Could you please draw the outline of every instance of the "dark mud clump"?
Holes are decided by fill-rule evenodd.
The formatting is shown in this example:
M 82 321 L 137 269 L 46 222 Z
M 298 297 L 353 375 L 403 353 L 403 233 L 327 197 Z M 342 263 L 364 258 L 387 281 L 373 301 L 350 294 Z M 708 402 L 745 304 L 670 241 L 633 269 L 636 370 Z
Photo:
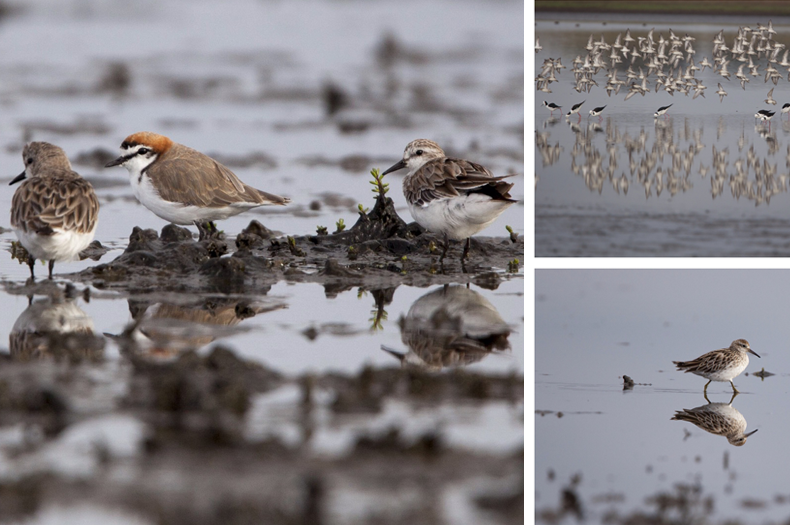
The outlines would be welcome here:
M 503 238 L 473 237 L 469 259 L 461 263 L 462 243 L 451 243 L 447 256 L 441 265 L 439 261 L 443 239 L 426 232 L 417 223 L 406 223 L 396 213 L 391 199 L 379 195 L 372 210 L 360 210 L 358 221 L 347 230 L 341 223 L 333 234 L 323 231 L 315 235 L 278 237 L 258 221 L 253 221 L 231 242 L 221 238 L 195 241 L 189 229 L 168 225 L 160 233 L 134 227 L 125 252 L 113 261 L 84 270 L 79 277 L 99 288 L 121 288 L 133 291 L 153 288 L 186 291 L 211 290 L 226 293 L 272 285 L 282 280 L 321 283 L 337 292 L 357 286 L 377 289 L 406 284 L 418 286 L 455 282 L 482 282 L 495 289 L 501 271 L 518 272 L 524 252 L 524 239 L 513 235 Z

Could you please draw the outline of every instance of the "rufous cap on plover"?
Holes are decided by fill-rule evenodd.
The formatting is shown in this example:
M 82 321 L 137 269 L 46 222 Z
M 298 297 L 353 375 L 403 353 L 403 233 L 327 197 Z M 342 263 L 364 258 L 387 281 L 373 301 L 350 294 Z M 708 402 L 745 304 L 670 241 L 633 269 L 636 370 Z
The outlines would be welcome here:
M 509 193 L 514 184 L 502 180 L 513 175 L 495 177 L 483 166 L 466 160 L 448 158 L 436 142 L 425 139 L 418 139 L 408 143 L 401 160 L 386 170 L 382 175 L 405 168 L 409 170 L 403 181 L 403 189 L 411 214 L 417 223 L 430 232 L 445 235 L 445 244 L 440 263 L 445 257 L 449 243 L 447 239 L 467 241 L 461 259 L 466 259 L 470 245 L 470 237 L 487 227 L 514 202 Z
M 121 155 L 104 167 L 123 165 L 128 170 L 133 193 L 142 204 L 159 217 L 179 225 L 195 224 L 198 228 L 201 240 L 216 231 L 213 221 L 225 219 L 261 205 L 271 204 L 286 205 L 290 199 L 262 191 L 245 184 L 229 169 L 206 155 L 188 147 L 177 143 L 165 136 L 150 132 L 139 132 L 128 136 L 121 144 Z
M 734 393 L 738 393 L 732 380 L 743 372 L 748 365 L 749 361 L 748 353 L 761 357 L 751 349 L 747 340 L 739 339 L 732 342 L 729 348 L 724 348 L 709 352 L 693 360 L 684 362 L 673 361 L 678 370 L 695 374 L 710 380 L 706 384 L 703 391 L 705 394 L 710 381 L 730 382 Z
M 11 224 L 20 242 L 29 253 L 29 265 L 32 279 L 34 279 L 34 264 L 36 259 L 49 261 L 49 275 L 51 279 L 55 262 L 74 260 L 93 240 L 98 220 L 99 203 L 92 186 L 72 169 L 66 154 L 60 147 L 44 142 L 31 142 L 25 146 L 22 153 L 25 171 L 11 181 L 11 185 L 23 181 L 13 196 L 11 208 Z

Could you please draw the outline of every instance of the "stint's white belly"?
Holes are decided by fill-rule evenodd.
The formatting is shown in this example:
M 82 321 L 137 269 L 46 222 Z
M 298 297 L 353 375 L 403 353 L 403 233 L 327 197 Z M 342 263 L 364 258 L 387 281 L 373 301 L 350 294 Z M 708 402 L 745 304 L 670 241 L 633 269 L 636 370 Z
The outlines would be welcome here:
M 35 259 L 58 262 L 71 261 L 77 259 L 79 254 L 93 241 L 95 229 L 91 232 L 83 233 L 56 229 L 54 235 L 39 235 L 33 232 L 19 229 L 14 230 L 20 242 Z
M 408 204 L 411 214 L 415 221 L 430 232 L 447 235 L 449 239 L 458 240 L 463 240 L 479 232 L 488 226 L 512 204 L 512 202 L 496 200 L 482 194 L 473 193 L 473 194 L 450 198 L 435 200 L 423 206 L 412 204 Z
M 223 207 L 202 207 L 167 201 L 161 198 L 148 176 L 144 175 L 141 182 L 138 174 L 134 173 L 130 175 L 131 187 L 136 198 L 148 209 L 161 218 L 172 223 L 182 225 L 190 225 L 197 221 L 201 222 L 222 220 L 232 216 L 261 205 L 256 203 L 242 202 Z

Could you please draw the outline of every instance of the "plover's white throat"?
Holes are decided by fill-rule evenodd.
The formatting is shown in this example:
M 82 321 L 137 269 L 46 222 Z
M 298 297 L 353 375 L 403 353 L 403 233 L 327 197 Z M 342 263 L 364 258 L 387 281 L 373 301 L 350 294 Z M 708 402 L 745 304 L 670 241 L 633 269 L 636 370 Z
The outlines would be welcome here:
M 36 259 L 49 261 L 49 277 L 52 277 L 55 262 L 74 260 L 93 240 L 98 220 L 99 202 L 91 185 L 72 169 L 65 152 L 57 146 L 44 142 L 33 142 L 26 145 L 23 150 L 24 172 L 12 180 L 10 185 L 23 181 L 13 196 L 11 208 L 11 224 L 20 242 L 28 252 L 31 278 L 35 279 L 34 264 Z
M 233 216 L 255 207 L 268 204 L 286 205 L 290 199 L 262 191 L 245 184 L 230 170 L 210 157 L 188 147 L 174 142 L 165 136 L 149 132 L 138 132 L 127 137 L 121 145 L 121 155 L 105 167 L 121 165 L 127 168 L 134 194 L 142 204 L 158 216 L 170 222 L 181 225 L 196 224 L 202 240 L 217 229 L 212 222 Z
M 658 118 L 660 116 L 665 115 L 673 104 L 672 104 L 658 108 L 654 114 L 654 118 Z
M 440 262 L 446 254 L 449 240 L 467 240 L 461 260 L 467 256 L 470 245 L 470 237 L 487 227 L 506 209 L 515 202 L 508 192 L 514 185 L 503 180 L 511 175 L 495 177 L 483 166 L 466 160 L 448 158 L 438 144 L 428 139 L 417 139 L 408 144 L 401 160 L 386 170 L 382 175 L 405 168 L 409 170 L 403 181 L 403 190 L 411 213 L 416 222 L 429 231 L 445 236 L 445 245 Z

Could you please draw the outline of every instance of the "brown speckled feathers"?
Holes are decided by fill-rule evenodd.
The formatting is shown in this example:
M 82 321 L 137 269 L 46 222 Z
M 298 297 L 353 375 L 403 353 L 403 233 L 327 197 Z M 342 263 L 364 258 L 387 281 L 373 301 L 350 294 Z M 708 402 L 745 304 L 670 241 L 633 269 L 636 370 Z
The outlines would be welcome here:
M 510 197 L 509 190 L 513 187 L 513 183 L 503 182 L 509 176 L 495 177 L 483 166 L 466 160 L 443 157 L 428 162 L 413 174 L 404 178 L 403 187 L 404 194 L 409 202 L 419 205 L 423 205 L 437 199 L 456 197 L 462 192 L 480 191 L 485 193 L 494 199 L 514 202 Z
M 99 208 L 98 200 L 90 183 L 71 170 L 67 169 L 50 169 L 46 176 L 35 176 L 22 182 L 12 198 L 11 226 L 26 232 L 34 232 L 40 235 L 51 235 L 57 230 L 68 230 L 84 233 L 92 231 L 96 226 Z

